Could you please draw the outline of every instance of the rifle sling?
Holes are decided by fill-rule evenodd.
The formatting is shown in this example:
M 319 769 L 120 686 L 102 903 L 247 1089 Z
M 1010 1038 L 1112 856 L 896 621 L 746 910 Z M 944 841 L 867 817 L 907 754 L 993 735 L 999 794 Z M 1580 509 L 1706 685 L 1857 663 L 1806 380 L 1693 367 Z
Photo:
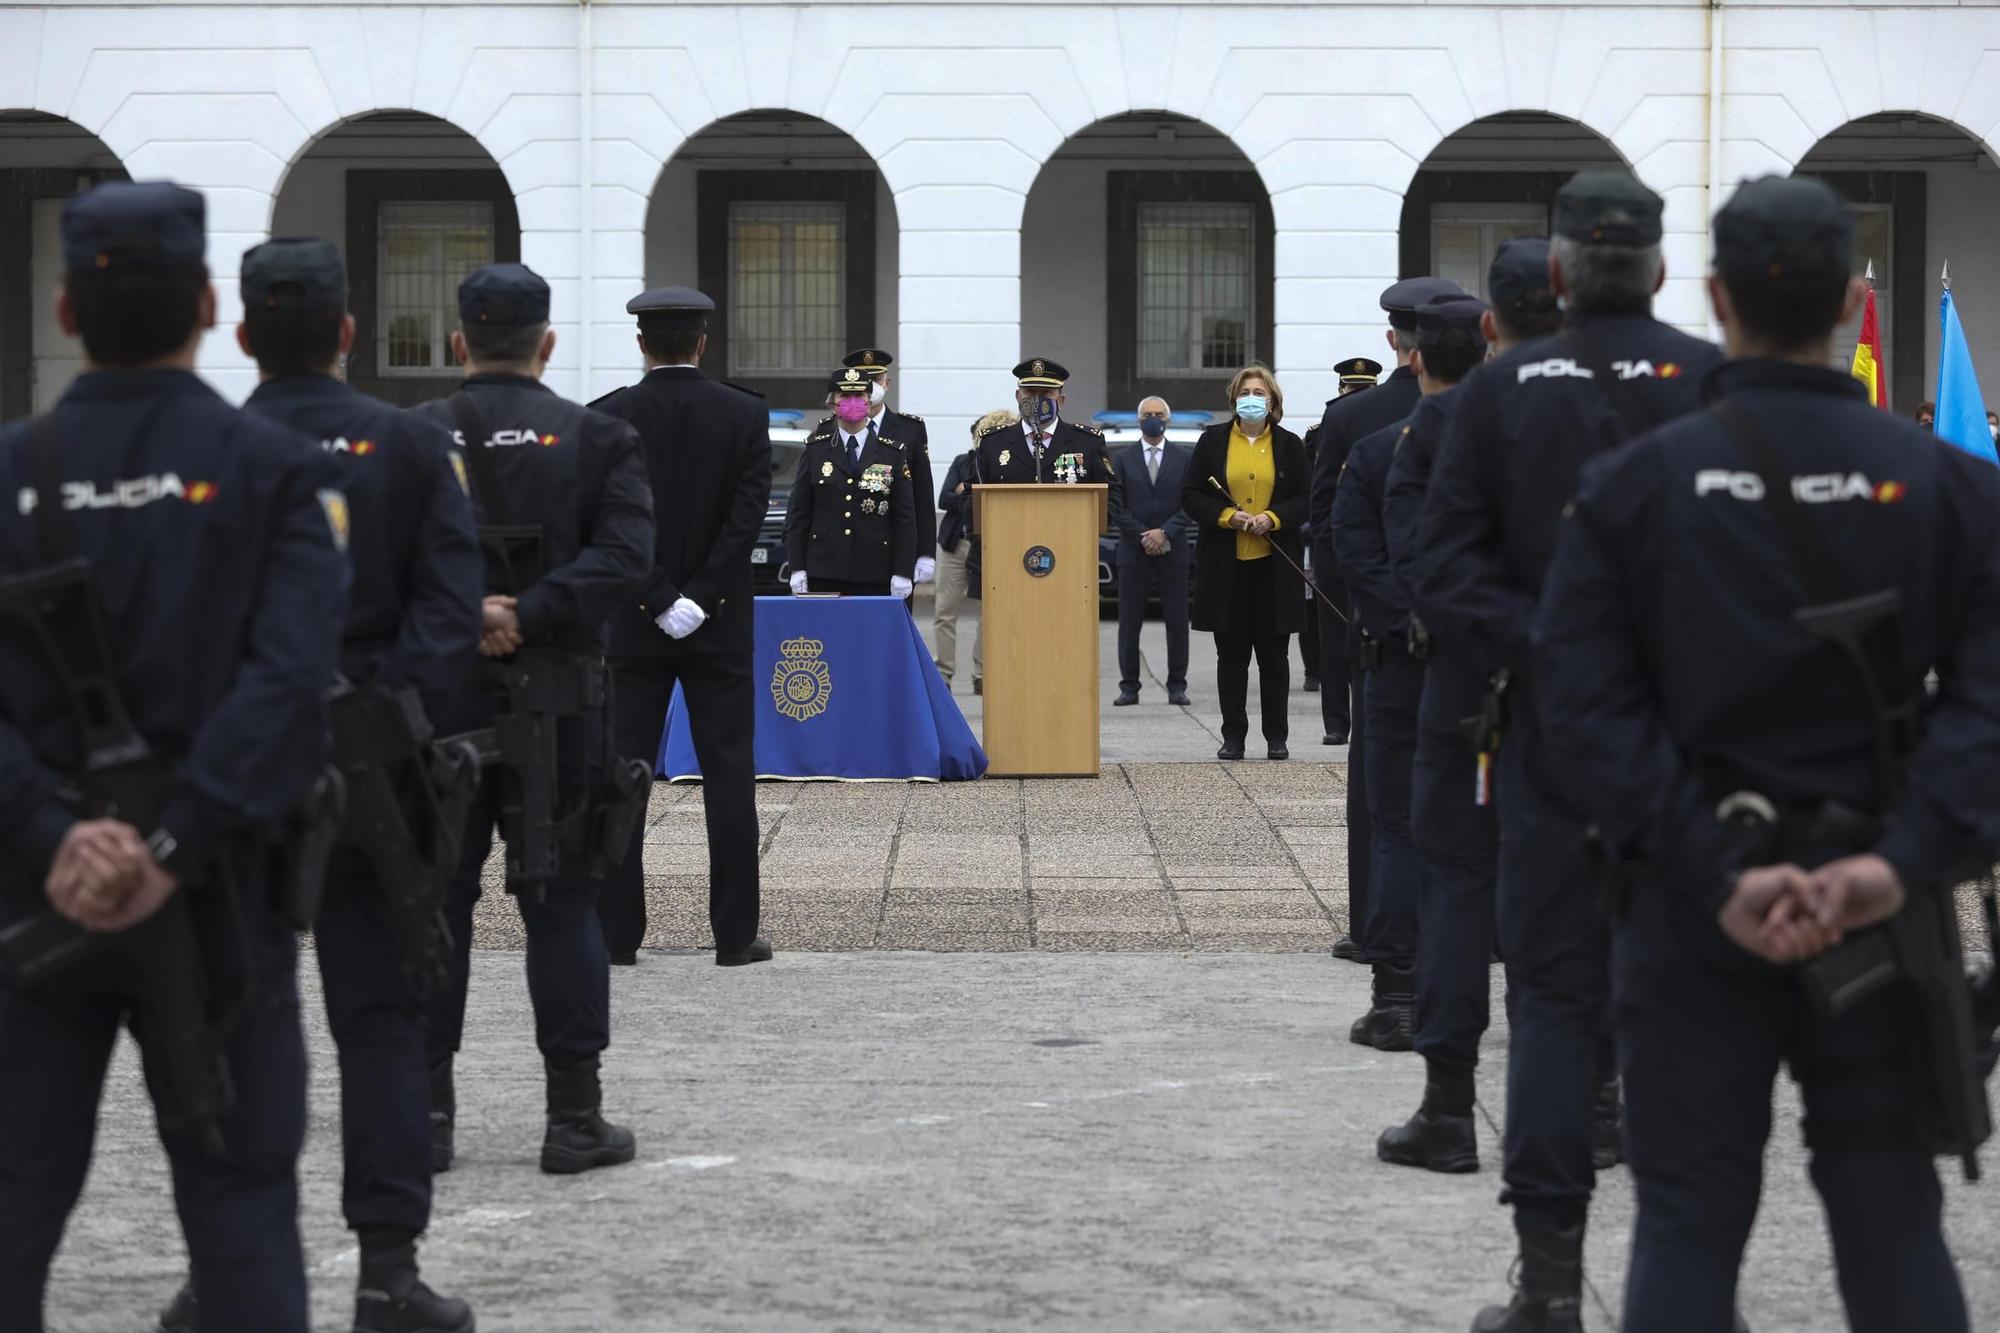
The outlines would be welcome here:
M 1635 438 L 1663 423 L 1660 414 L 1637 394 L 1631 385 L 1616 373 L 1597 341 L 1583 327 L 1571 327 L 1561 335 L 1560 342 L 1567 346 L 1576 361 L 1591 373 L 1594 382 L 1625 428 L 1625 439 Z
M 78 553 L 72 520 L 63 503 L 61 469 L 62 435 L 53 411 L 35 418 L 30 425 L 26 445 L 28 473 L 36 495 L 35 530 L 40 564 L 52 566 L 75 557 Z
M 474 500 L 485 525 L 507 527 L 510 523 L 504 490 L 495 474 L 489 432 L 484 419 L 469 393 L 461 389 L 446 399 L 463 441 L 463 450 Z
M 1772 519 L 1780 541 L 1804 591 L 1807 605 L 1831 605 L 1853 594 L 1838 588 L 1831 551 L 1793 494 L 1791 480 L 1779 455 L 1741 404 L 1724 399 L 1710 409 L 1710 415 L 1727 431 L 1763 485 L 1766 510 Z

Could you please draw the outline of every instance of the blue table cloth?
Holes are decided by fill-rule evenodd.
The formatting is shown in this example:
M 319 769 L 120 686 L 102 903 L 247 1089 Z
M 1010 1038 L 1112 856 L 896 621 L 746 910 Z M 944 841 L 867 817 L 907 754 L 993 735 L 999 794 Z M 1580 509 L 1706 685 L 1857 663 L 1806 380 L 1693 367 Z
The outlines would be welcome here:
M 754 667 L 758 700 L 754 753 L 758 778 L 796 780 L 967 780 L 982 777 L 988 762 L 904 605 L 893 597 L 796 598 L 782 596 L 756 598 Z M 674 781 L 700 777 L 682 692 L 676 686 L 658 759 L 658 772 Z

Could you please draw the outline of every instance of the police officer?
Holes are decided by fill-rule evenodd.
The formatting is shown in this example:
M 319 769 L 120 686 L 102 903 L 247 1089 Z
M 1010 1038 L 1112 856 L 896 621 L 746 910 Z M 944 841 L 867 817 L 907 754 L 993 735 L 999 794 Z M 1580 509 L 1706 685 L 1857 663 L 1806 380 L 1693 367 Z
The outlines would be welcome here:
M 739 966 L 770 960 L 772 946 L 759 936 L 760 889 L 753 739 L 758 684 L 753 675 L 754 601 L 750 555 L 768 511 L 772 468 L 768 410 L 760 395 L 707 377 L 699 367 L 715 302 L 694 288 L 666 287 L 647 290 L 628 302 L 647 372 L 640 382 L 613 392 L 592 406 L 636 426 L 660 522 L 641 596 L 617 609 L 609 626 L 617 750 L 654 766 L 676 684 L 686 702 L 695 752 L 702 771 L 709 863 L 709 913 L 718 966 Z M 628 854 L 613 872 L 600 905 L 613 962 L 634 964 L 646 930 L 642 827 L 634 829 Z
M 293 432 L 230 406 L 193 373 L 203 332 L 214 324 L 201 195 L 166 182 L 102 184 L 66 203 L 61 223 L 65 275 L 55 312 L 64 332 L 82 338 L 86 368 L 47 416 L 0 432 L 0 577 L 37 571 L 74 591 L 86 586 L 56 570 L 81 558 L 101 616 L 78 615 L 80 597 L 0 595 L 0 882 L 0 928 L 33 923 L 86 930 L 102 943 L 55 977 L 32 986 L 0 971 L 0 1310 L 9 1329 L 40 1333 L 48 1268 L 90 1164 L 99 1097 L 122 1021 L 143 1051 L 206 1333 L 305 1333 L 309 1325 L 295 1170 L 305 1128 L 306 1060 L 299 1020 L 293 927 L 281 914 L 267 847 L 326 759 L 321 697 L 331 684 L 347 590 L 344 504 L 321 452 Z M 227 993 L 192 996 L 193 1026 L 171 1021 L 141 978 L 199 932 L 207 941 L 242 940 L 209 974 Z M 136 796 L 108 815 L 97 796 L 82 810 L 65 793 L 118 775 L 85 773 L 86 757 L 122 762 Z M 64 660 L 57 661 L 30 624 L 58 615 Z M 204 1032 L 203 1015 L 240 1004 L 239 1022 Z M 211 1080 L 210 1054 L 225 1062 L 232 1079 Z M 74 720 L 84 708 L 94 717 L 90 736 Z
M 1418 711 L 1409 826 L 1422 866 L 1417 903 L 1414 1047 L 1426 1062 L 1426 1084 L 1421 1107 L 1403 1126 L 1387 1130 L 1378 1141 L 1378 1156 L 1389 1162 L 1451 1172 L 1477 1169 L 1473 1078 L 1488 1017 L 1497 870 L 1498 829 L 1485 736 L 1473 737 L 1467 721 L 1480 717 L 1493 687 L 1464 651 L 1442 636 L 1432 635 Z M 1502 244 L 1489 270 L 1487 286 L 1492 305 L 1481 318 L 1481 333 L 1493 353 L 1554 332 L 1562 321 L 1548 277 L 1548 244 L 1545 238 L 1520 238 Z M 1426 397 L 1396 449 L 1384 489 L 1382 509 L 1389 554 L 1407 592 L 1412 586 L 1425 492 L 1456 390 Z M 1412 610 L 1429 624 L 1420 602 Z
M 1719 350 L 1652 318 L 1650 302 L 1664 280 L 1659 197 L 1630 176 L 1592 171 L 1572 178 L 1555 197 L 1549 274 L 1568 321 L 1560 336 L 1522 344 L 1469 375 L 1456 398 L 1426 500 L 1415 591 L 1433 632 L 1463 648 L 1477 671 L 1509 673 L 1497 782 L 1501 827 L 1498 934 L 1507 969 L 1511 1023 L 1503 1201 L 1513 1204 L 1523 1257 L 1540 1274 L 1559 1262 L 1573 1277 L 1579 1269 L 1583 1223 L 1592 1189 L 1596 1121 L 1616 1122 L 1616 1090 L 1608 1088 L 1608 936 L 1586 846 L 1586 825 L 1567 801 L 1539 737 L 1527 629 L 1578 469 L 1588 457 L 1696 406 L 1700 376 L 1719 359 Z M 1552 1293 L 1539 1281 L 1479 1317 L 1481 1333 L 1575 1327 L 1574 1291 Z
M 869 416 L 870 380 L 852 366 L 832 376 L 836 412 L 808 437 L 799 459 L 788 502 L 785 534 L 793 595 L 812 592 L 910 598 L 919 542 L 913 500 L 913 470 L 908 449 L 873 431 Z
M 891 385 L 890 368 L 894 359 L 885 349 L 867 348 L 849 352 L 842 362 L 843 368 L 858 369 L 869 381 L 869 429 L 876 438 L 901 446 L 911 474 L 917 542 L 914 582 L 921 584 L 935 581 L 937 559 L 938 497 L 929 450 L 927 427 L 922 418 L 887 407 L 887 395 Z
M 568 656 L 580 673 L 602 658 L 605 622 L 648 574 L 653 543 L 652 506 L 636 435 L 629 425 L 558 397 L 540 382 L 555 345 L 547 283 L 524 265 L 508 263 L 477 268 L 457 292 L 461 325 L 452 335 L 453 351 L 469 372 L 459 393 L 416 410 L 454 433 L 463 454 L 488 564 L 478 660 L 504 662 L 523 649 Z M 528 938 L 528 984 L 546 1076 L 547 1129 L 540 1162 L 544 1172 L 567 1174 L 633 1159 L 634 1136 L 601 1117 L 600 1058 L 609 1041 L 607 948 L 594 911 L 598 882 L 567 864 L 552 880 L 531 885 L 510 883 Z M 504 794 L 522 781 L 503 761 L 486 775 L 473 806 L 446 910 L 454 947 L 452 984 L 432 990 L 429 1037 L 434 1169 L 450 1168 L 455 1110 L 451 1063 L 463 1032 L 472 915 Z M 602 720 L 589 711 L 558 722 L 557 804 L 571 810 L 595 794 Z M 472 669 L 472 661 L 439 728 L 449 734 L 490 726 L 497 707 L 489 677 Z M 541 569 L 522 568 L 527 557 L 498 530 L 537 533 Z
M 1852 275 L 1854 213 L 1830 188 L 1813 179 L 1769 177 L 1743 184 L 1714 220 L 1710 292 L 1731 360 L 1705 386 L 1709 406 L 1586 466 L 1534 626 L 1543 736 L 1569 795 L 1636 870 L 1616 926 L 1618 1033 L 1638 1208 L 1622 1326 L 1634 1333 L 1730 1327 L 1740 1260 L 1758 1205 L 1774 1078 L 1782 1060 L 1800 1086 L 1811 1177 L 1824 1203 L 1847 1321 L 1854 1330 L 1966 1330 L 1965 1300 L 1942 1233 L 1923 1051 L 1942 1036 L 1914 1022 L 1914 993 L 1893 984 L 1831 1017 L 1807 1000 L 1797 967 L 1843 936 L 1899 914 L 1951 913 L 1951 885 L 1987 872 L 2000 850 L 1992 803 L 2000 756 L 2000 473 L 1879 409 L 1844 371 L 1830 369 L 1835 329 L 1859 310 L 1866 286 Z M 1881 764 L 1878 737 L 1899 727 L 1869 702 L 1857 664 L 1798 611 L 1883 593 L 1897 606 L 1861 631 L 1892 667 L 1869 672 L 1890 709 L 1924 710 L 1894 776 Z M 1778 820 L 1772 844 L 1756 855 L 1722 827 L 1717 803 L 1748 791 Z M 1934 667 L 1939 687 L 1927 701 L 1923 678 Z
M 319 239 L 278 239 L 247 251 L 240 272 L 244 316 L 237 342 L 259 367 L 260 383 L 246 406 L 318 441 L 340 471 L 351 522 L 352 589 L 340 657 L 342 675 L 356 687 L 382 692 L 414 687 L 435 715 L 479 641 L 483 575 L 470 506 L 449 435 L 434 425 L 346 387 L 332 374 L 355 334 L 344 264 L 333 244 Z M 474 1316 L 465 1302 L 437 1296 L 417 1277 L 416 1239 L 428 1226 L 432 1206 L 423 997 L 386 915 L 387 887 L 359 848 L 342 847 L 329 865 L 327 893 L 315 926 L 315 951 L 341 1072 L 345 1220 L 360 1242 L 360 1278 L 354 1327 L 364 1333 L 471 1330 Z
M 1380 363 L 1370 358 L 1355 357 L 1337 364 L 1334 369 L 1339 378 L 1338 383 L 1337 397 L 1346 397 L 1378 384 L 1383 367 Z
M 1385 528 L 1383 494 L 1392 457 L 1418 429 L 1429 433 L 1444 418 L 1451 389 L 1484 357 L 1483 304 L 1472 297 L 1445 295 L 1427 300 L 1416 313 L 1416 346 L 1408 363 L 1424 396 L 1407 421 L 1375 430 L 1355 443 L 1338 481 L 1332 513 L 1334 547 L 1361 631 L 1365 680 L 1367 792 L 1371 854 L 1367 918 L 1361 923 L 1360 958 L 1373 968 L 1371 1007 L 1350 1029 L 1350 1041 L 1385 1051 L 1411 1050 L 1421 863 L 1410 834 L 1411 772 L 1429 643 L 1398 569 L 1391 559 Z
M 1360 378 L 1362 357 L 1343 363 L 1342 394 L 1326 402 L 1319 431 L 1309 502 L 1309 523 L 1313 536 L 1311 558 L 1317 585 L 1328 598 L 1315 600 L 1321 637 L 1323 745 L 1349 745 L 1346 799 L 1348 889 L 1350 933 L 1337 938 L 1331 950 L 1336 959 L 1361 961 L 1356 939 L 1368 914 L 1370 849 L 1365 766 L 1365 673 L 1355 667 L 1360 647 L 1358 629 L 1341 616 L 1350 603 L 1333 545 L 1331 512 L 1338 480 L 1352 444 L 1366 434 L 1406 419 L 1422 395 L 1409 363 L 1415 348 L 1415 310 L 1436 295 L 1461 294 L 1454 283 L 1423 276 L 1396 282 L 1382 292 L 1378 300 L 1389 321 L 1385 336 L 1397 360 L 1393 372 L 1369 392 L 1346 392 L 1349 372 Z M 1335 659 L 1347 663 L 1347 690 L 1328 687 Z

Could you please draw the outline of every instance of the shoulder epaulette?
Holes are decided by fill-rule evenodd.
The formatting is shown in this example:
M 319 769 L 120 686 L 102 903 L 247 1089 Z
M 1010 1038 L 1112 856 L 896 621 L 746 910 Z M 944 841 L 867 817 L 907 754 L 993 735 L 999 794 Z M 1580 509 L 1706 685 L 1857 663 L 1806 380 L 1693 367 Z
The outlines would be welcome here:
M 816 428 L 814 432 L 808 436 L 806 443 L 810 444 L 832 439 L 832 431 L 820 428 Z
M 1103 433 L 1102 429 L 1094 426 L 1071 423 L 1078 429 L 1097 436 L 1102 437 Z
M 924 418 L 915 414 L 904 412 L 900 412 L 897 414 L 908 420 L 921 424 L 924 422 Z

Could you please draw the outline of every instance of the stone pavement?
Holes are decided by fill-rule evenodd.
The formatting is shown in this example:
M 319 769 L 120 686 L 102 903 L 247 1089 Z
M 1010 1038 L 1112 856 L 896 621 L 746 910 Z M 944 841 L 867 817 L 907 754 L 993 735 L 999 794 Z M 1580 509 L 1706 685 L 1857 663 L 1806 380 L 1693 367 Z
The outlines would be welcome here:
M 517 953 L 476 955 L 460 1087 L 460 1166 L 441 1180 L 424 1263 L 432 1280 L 473 1300 L 487 1333 L 898 1333 L 1105 1330 L 1121 1333 L 1236 1333 L 1304 1329 L 1360 1333 L 1460 1333 L 1477 1307 L 1504 1292 L 1512 1238 L 1495 1196 L 1505 1028 L 1487 1036 L 1481 1075 L 1483 1172 L 1452 1178 L 1385 1166 L 1373 1158 L 1374 1136 L 1417 1104 L 1421 1062 L 1349 1046 L 1339 1034 L 1365 1003 L 1366 971 L 1317 954 L 1180 953 L 796 953 L 760 968 L 721 970 L 699 955 L 657 954 L 614 976 L 615 1043 L 606 1069 L 611 1111 L 639 1134 L 639 1162 L 566 1180 L 538 1174 L 541 1087 Z M 50 1288 L 50 1327 L 63 1333 L 138 1333 L 178 1283 L 184 1260 L 135 1060 L 124 1043 L 107 1089 L 96 1164 Z M 1817 1205 L 1806 1184 L 1790 1085 L 1780 1085 L 1762 1212 L 1748 1255 L 1742 1307 L 1756 1333 L 1822 1333 L 1842 1327 Z M 320 1333 L 346 1330 L 356 1256 L 339 1222 L 335 1075 L 308 958 L 303 970 L 315 1085 L 301 1207 Z M 1990 1186 L 1970 1193 L 1947 1163 L 1948 1222 L 1980 1333 L 2000 1329 L 2000 1219 Z M 1613 1329 L 1632 1202 L 1622 1169 L 1602 1181 L 1589 1242 L 1592 1333 Z

